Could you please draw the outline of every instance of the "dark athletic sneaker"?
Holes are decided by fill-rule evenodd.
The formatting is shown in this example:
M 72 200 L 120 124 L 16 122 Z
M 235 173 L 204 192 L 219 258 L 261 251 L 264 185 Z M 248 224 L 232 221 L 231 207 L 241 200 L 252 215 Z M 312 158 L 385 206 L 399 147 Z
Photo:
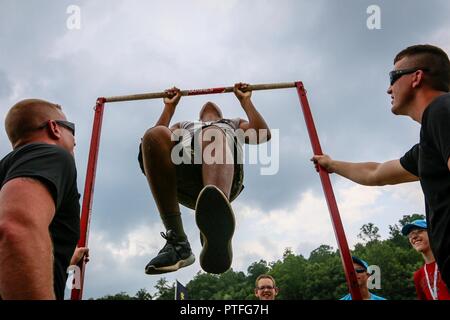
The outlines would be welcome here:
M 201 234 L 202 250 L 200 256 L 200 264 L 203 270 L 209 273 L 219 274 L 225 272 L 231 267 L 232 261 L 232 246 L 231 242 L 235 227 L 235 218 L 230 204 L 227 198 L 220 189 L 212 185 L 207 185 L 199 194 L 196 205 L 196 222 Z
M 165 235 L 162 231 L 161 234 L 162 237 L 167 240 L 166 244 L 159 252 L 157 256 L 150 261 L 147 265 L 145 269 L 145 274 L 159 274 L 163 273 L 172 272 L 184 267 L 188 266 L 194 263 L 195 258 L 191 250 L 190 245 L 187 239 L 182 241 L 177 240 L 176 233 L 169 229 Z

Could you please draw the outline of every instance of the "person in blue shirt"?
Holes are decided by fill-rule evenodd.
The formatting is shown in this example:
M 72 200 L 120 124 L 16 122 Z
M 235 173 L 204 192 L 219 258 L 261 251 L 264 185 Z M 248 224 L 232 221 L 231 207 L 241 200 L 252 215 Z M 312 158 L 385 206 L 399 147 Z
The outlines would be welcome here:
M 357 257 L 353 256 L 352 258 L 357 278 L 358 283 L 363 300 L 387 300 L 384 298 L 376 295 L 372 293 L 368 290 L 368 280 L 370 275 L 368 272 L 368 268 L 369 266 L 367 262 Z M 339 299 L 342 300 L 353 300 L 350 293 Z

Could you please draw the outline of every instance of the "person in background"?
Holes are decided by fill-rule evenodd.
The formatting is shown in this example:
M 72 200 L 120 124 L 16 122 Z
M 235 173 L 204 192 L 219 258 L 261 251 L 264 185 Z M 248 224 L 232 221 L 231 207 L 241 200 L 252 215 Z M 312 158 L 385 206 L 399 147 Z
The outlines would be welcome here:
M 275 299 L 279 292 L 279 288 L 276 287 L 276 283 L 274 278 L 271 276 L 267 274 L 263 274 L 259 276 L 258 276 L 255 282 L 255 288 L 254 290 L 255 296 L 259 298 L 259 300 L 275 300 Z
M 426 217 L 431 248 L 444 281 L 450 287 L 450 132 L 449 128 L 450 118 L 450 61 L 446 52 L 436 46 L 428 45 L 415 45 L 405 49 L 398 53 L 394 60 L 394 70 L 389 73 L 390 79 L 390 85 L 387 92 L 391 97 L 392 113 L 407 116 L 421 125 L 420 141 L 416 144 L 400 158 L 381 163 L 375 162 L 367 162 L 357 163 L 333 160 L 328 155 L 316 155 L 311 159 L 317 166 L 319 165 L 330 173 L 334 172 L 359 184 L 371 186 L 378 186 L 391 185 L 416 181 L 420 181 L 425 198 Z
M 446 285 L 442 280 L 441 276 L 429 243 L 426 220 L 420 219 L 405 225 L 402 229 L 402 234 L 407 237 L 412 247 L 421 254 L 424 260 L 424 265 L 414 273 L 414 280 L 417 296 L 419 300 L 450 300 L 450 294 Z
M 77 188 L 77 174 L 74 157 L 75 137 L 75 125 L 67 120 L 59 105 L 39 99 L 29 99 L 18 102 L 10 109 L 5 119 L 5 128 L 13 150 L 0 161 L 0 298 L 5 299 L 23 300 L 40 299 L 48 300 L 55 299 L 64 299 L 64 291 L 67 278 L 67 269 L 71 262 L 79 238 L 80 228 L 80 195 Z M 84 248 L 80 248 L 79 254 L 83 253 Z
M 370 292 L 368 288 L 368 280 L 370 276 L 368 272 L 368 268 L 369 266 L 367 262 L 357 257 L 353 256 L 352 259 L 356 274 L 359 287 L 361 294 L 363 300 L 387 300 L 384 298 L 376 295 Z M 342 300 L 353 300 L 350 293 L 339 299 Z

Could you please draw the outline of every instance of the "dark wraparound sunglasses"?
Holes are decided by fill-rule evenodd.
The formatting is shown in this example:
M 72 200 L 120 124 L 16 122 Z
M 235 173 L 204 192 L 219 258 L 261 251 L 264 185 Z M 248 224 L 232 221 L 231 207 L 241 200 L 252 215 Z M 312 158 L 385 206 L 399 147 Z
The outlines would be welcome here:
M 356 273 L 365 273 L 368 271 L 365 269 L 355 269 Z
M 71 131 L 72 135 L 75 136 L 75 124 L 71 122 L 63 120 L 52 120 L 56 123 L 61 126 L 64 127 L 70 131 Z M 36 129 L 42 129 L 48 126 L 49 121 L 52 121 L 50 120 L 47 121 L 39 127 Z
M 398 79 L 404 75 L 411 74 L 419 70 L 425 71 L 429 71 L 429 69 L 428 68 L 416 67 L 417 68 L 412 68 L 396 70 L 389 72 L 390 82 L 391 87 Z

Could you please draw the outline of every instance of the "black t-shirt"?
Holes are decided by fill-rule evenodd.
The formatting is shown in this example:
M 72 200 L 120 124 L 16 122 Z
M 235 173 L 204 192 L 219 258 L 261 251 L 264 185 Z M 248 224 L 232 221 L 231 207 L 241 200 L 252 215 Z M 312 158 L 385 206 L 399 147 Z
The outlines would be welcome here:
M 450 93 L 438 97 L 430 104 L 423 114 L 421 131 L 420 136 L 420 143 L 416 145 L 405 154 L 400 160 L 403 167 L 408 171 L 420 178 L 420 182 L 425 196 L 425 202 L 430 244 L 439 267 L 442 271 L 447 259 L 447 268 L 450 261 L 450 172 L 448 166 L 448 162 L 450 155 Z
M 78 192 L 76 181 L 77 175 L 74 158 L 69 152 L 57 146 L 53 145 L 38 143 L 23 146 L 14 150 L 1 160 L 0 165 L 0 189 L 9 181 L 15 178 L 22 177 L 29 177 L 37 179 L 47 186 L 55 202 L 56 211 L 53 219 L 49 227 L 49 231 L 53 242 L 54 268 L 54 286 L 55 294 L 57 299 L 64 299 L 64 291 L 67 278 L 67 269 L 79 238 L 80 226 L 80 208 L 79 201 L 80 195 Z

